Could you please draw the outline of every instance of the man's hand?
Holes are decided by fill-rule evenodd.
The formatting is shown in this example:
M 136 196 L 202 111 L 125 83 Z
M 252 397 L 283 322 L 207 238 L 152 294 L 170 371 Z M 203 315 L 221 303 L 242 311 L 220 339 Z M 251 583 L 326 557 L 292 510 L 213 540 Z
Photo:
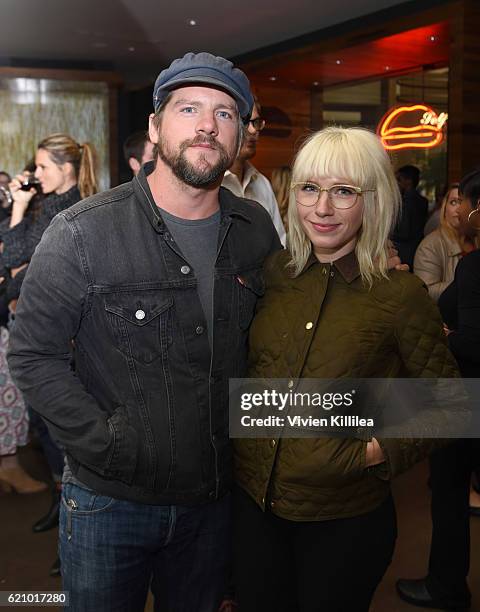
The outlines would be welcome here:
M 383 463 L 386 459 L 384 454 L 376 438 L 372 438 L 372 440 L 367 443 L 366 454 L 366 462 L 365 467 L 369 467 Z
M 402 263 L 398 255 L 398 252 L 393 243 L 389 239 L 388 244 L 388 249 L 387 254 L 388 258 L 387 263 L 388 270 L 395 269 L 397 270 L 409 272 L 409 265 Z

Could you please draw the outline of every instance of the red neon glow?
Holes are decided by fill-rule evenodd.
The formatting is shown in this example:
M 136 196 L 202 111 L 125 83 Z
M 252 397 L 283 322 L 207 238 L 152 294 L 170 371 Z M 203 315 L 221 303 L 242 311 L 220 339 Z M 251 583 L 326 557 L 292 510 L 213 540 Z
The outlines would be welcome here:
M 389 110 L 382 119 L 378 127 L 377 132 L 381 138 L 383 146 L 387 150 L 396 150 L 410 148 L 431 148 L 439 145 L 442 141 L 444 136 L 443 131 L 443 127 L 448 117 L 447 113 L 441 113 L 439 117 L 432 108 L 423 104 L 415 104 L 417 105 L 402 106 Z M 402 116 L 415 112 L 420 114 L 417 125 L 409 126 L 401 125 L 400 121 Z M 424 140 L 418 143 L 419 138 Z

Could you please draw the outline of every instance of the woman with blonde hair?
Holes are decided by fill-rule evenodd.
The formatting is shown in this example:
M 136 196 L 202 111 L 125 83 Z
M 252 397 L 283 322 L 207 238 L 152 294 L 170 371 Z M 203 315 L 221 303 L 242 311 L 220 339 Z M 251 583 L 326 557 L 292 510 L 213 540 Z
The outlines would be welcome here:
M 428 234 L 419 245 L 416 252 L 414 262 L 414 273 L 424 281 L 431 297 L 437 302 L 442 293 L 453 280 L 456 267 L 462 256 L 478 248 L 479 244 L 479 237 L 472 237 L 465 232 L 460 224 L 459 209 L 461 201 L 458 190 L 458 183 L 454 183 L 449 188 L 443 200 L 440 210 L 440 227 Z
M 249 377 L 256 379 L 287 379 L 290 390 L 303 379 L 347 379 L 409 377 L 458 377 L 457 367 L 447 347 L 439 314 L 418 277 L 388 268 L 388 238 L 400 207 L 400 195 L 390 161 L 377 136 L 361 128 L 331 128 L 313 134 L 299 150 L 293 169 L 289 218 L 289 251 L 276 252 L 265 263 L 265 295 L 259 299 L 250 332 Z M 357 430 L 353 437 L 278 437 L 234 440 L 236 482 L 234 535 L 235 555 L 235 581 L 240 609 L 267 612 L 367 612 L 375 590 L 392 558 L 396 536 L 396 521 L 389 480 L 427 455 L 436 442 L 426 439 L 373 438 L 368 430 Z

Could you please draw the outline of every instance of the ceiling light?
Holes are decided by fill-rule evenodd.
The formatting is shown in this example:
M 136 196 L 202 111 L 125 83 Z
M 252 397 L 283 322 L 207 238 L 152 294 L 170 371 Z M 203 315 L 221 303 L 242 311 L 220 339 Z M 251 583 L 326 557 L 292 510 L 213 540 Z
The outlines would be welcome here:
M 430 37 L 430 41 L 433 42 L 437 41 L 437 37 L 433 35 L 431 36 Z
M 195 19 L 192 19 L 188 20 L 188 25 L 192 26 L 192 27 L 197 25 L 197 21 Z
M 319 82 L 317 81 L 315 81 L 311 84 L 314 86 L 319 86 Z
M 277 79 L 277 77 L 275 76 L 270 76 L 269 79 L 271 81 L 276 81 Z
M 390 66 L 386 65 L 388 66 L 385 66 L 385 71 L 389 71 L 390 70 Z
M 133 52 L 135 51 L 135 47 L 133 46 L 129 46 L 128 49 L 128 51 Z
M 339 59 L 337 59 L 336 62 L 337 65 L 339 65 L 343 62 Z

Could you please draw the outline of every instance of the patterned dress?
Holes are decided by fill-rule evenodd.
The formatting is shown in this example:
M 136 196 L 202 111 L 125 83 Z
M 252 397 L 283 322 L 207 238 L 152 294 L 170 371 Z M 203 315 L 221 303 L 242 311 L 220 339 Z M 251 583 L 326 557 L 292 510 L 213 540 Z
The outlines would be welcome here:
M 6 357 L 8 347 L 9 333 L 5 327 L 0 327 L 0 456 L 8 455 L 15 453 L 18 446 L 26 445 L 28 436 L 28 426 L 29 422 L 27 410 L 22 396 L 20 392 L 14 384 L 10 375 Z

